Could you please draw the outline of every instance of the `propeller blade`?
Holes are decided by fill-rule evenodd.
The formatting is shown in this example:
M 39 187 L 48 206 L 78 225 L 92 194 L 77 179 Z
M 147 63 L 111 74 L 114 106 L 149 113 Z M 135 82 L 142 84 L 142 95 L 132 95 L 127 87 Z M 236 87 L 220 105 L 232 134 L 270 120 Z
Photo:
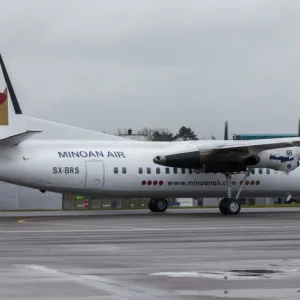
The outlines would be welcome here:
M 228 120 L 227 122 L 226 120 L 225 125 L 224 140 L 228 140 Z M 300 127 L 300 122 L 299 125 Z M 299 129 L 300 131 L 300 128 Z M 300 132 L 299 133 L 300 135 Z

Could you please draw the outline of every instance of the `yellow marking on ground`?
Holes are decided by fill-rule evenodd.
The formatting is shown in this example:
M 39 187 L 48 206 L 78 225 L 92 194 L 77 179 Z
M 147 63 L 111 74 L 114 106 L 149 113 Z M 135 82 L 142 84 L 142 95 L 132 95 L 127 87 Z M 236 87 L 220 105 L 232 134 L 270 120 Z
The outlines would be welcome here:
M 71 221 L 66 220 L 66 222 L 64 223 L 55 222 L 55 220 L 52 224 L 52 222 L 43 222 L 49 220 L 54 220 L 58 218 L 63 218 L 63 216 L 58 216 L 60 217 L 41 217 L 35 218 L 21 219 L 16 221 L 17 223 L 22 224 L 26 223 L 29 221 L 37 221 L 38 219 L 38 222 L 34 224 L 47 225 L 63 226 L 78 227 L 92 227 L 99 226 L 96 224 L 76 224 L 68 223 Z M 106 225 L 108 226 L 100 226 L 103 228 L 114 228 L 114 226 L 110 225 Z M 130 227 L 124 227 L 127 228 L 132 228 Z M 119 228 L 118 226 L 117 228 Z
M 18 223 L 25 223 L 27 221 L 34 220 L 36 219 L 20 219 L 22 220 L 17 220 Z
M 42 219 L 42 220 L 47 219 L 53 219 L 50 217 L 51 218 L 48 217 L 44 218 L 38 217 L 40 218 L 31 218 L 25 219 L 17 220 L 17 223 L 26 223 L 28 221 L 32 221 Z

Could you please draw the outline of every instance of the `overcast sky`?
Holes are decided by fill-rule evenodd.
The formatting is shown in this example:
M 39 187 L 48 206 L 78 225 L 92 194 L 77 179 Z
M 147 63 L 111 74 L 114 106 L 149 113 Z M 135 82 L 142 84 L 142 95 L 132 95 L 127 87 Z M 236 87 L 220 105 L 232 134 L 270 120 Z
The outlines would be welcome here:
M 175 132 L 183 125 L 192 127 L 199 137 L 215 135 L 222 139 L 225 119 L 229 121 L 229 132 L 258 133 L 296 133 L 300 114 L 300 0 L 243 0 L 204 0 L 105 0 L 36 0 L 0 0 L 1 14 L 0 25 L 0 49 L 24 113 L 30 116 L 94 130 L 116 132 L 120 128 L 165 127 Z

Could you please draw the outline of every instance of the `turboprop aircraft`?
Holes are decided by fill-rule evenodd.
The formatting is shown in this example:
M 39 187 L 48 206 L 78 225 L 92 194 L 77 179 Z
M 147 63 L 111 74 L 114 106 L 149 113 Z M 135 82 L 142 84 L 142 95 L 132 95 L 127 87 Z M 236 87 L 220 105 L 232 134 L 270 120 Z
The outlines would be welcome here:
M 219 208 L 222 214 L 235 215 L 240 212 L 241 206 L 239 196 L 243 190 L 243 197 L 285 197 L 300 196 L 299 173 L 299 165 L 300 149 L 300 137 L 244 141 L 228 140 L 228 125 L 225 126 L 225 140 L 205 140 L 170 142 L 144 142 L 103 134 L 103 140 L 36 140 L 31 137 L 37 134 L 42 134 L 42 130 L 28 129 L 4 62 L 0 54 L 0 63 L 7 88 L 0 95 L 0 181 L 36 189 L 42 192 L 49 191 L 61 193 L 65 192 L 79 195 L 105 197 L 150 197 L 148 207 L 153 212 L 165 212 L 168 206 L 167 197 L 225 197 L 220 201 Z

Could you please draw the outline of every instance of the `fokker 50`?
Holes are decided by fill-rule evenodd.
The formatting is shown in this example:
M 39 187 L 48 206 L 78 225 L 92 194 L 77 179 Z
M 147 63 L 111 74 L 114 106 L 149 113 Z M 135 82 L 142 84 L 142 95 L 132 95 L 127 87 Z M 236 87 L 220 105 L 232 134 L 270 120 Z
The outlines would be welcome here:
M 0 63 L 7 87 L 0 96 L 0 181 L 45 191 L 61 192 L 104 197 L 150 197 L 148 207 L 153 212 L 164 212 L 168 206 L 167 197 L 225 197 L 220 201 L 219 208 L 222 214 L 238 214 L 241 208 L 239 196 L 243 189 L 243 197 L 283 197 L 300 196 L 300 172 L 294 171 L 299 165 L 300 147 L 300 137 L 244 141 L 227 140 L 164 142 L 145 142 L 104 134 L 100 141 L 72 140 L 35 140 L 30 138 L 36 134 L 41 134 L 42 130 L 27 130 L 25 123 L 25 116 L 23 115 L 2 58 L 0 55 Z

